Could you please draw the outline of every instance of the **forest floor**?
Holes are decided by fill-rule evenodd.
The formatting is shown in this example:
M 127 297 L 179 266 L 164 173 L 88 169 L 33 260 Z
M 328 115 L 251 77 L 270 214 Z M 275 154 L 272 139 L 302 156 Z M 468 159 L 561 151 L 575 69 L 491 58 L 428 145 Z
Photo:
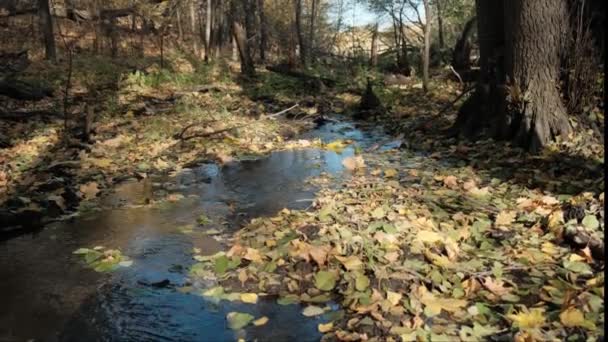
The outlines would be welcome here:
M 438 80 L 427 95 L 414 83 L 401 87 L 377 89 L 380 99 L 392 109 L 373 119 L 399 138 L 402 148 L 380 150 L 381 143 L 344 160 L 344 167 L 353 175 L 346 180 L 324 175 L 312 180 L 321 188 L 310 210 L 283 210 L 272 217 L 255 219 L 228 239 L 228 250 L 209 256 L 194 253 L 190 277 L 216 281 L 216 287 L 201 289 L 181 289 L 217 299 L 256 303 L 259 296 L 278 296 L 278 304 L 302 303 L 304 316 L 323 316 L 318 328 L 330 340 L 460 340 L 467 341 L 489 338 L 524 341 L 543 340 L 593 340 L 600 335 L 604 320 L 603 259 L 604 199 L 603 145 L 582 135 L 550 147 L 541 155 L 529 155 L 504 143 L 487 140 L 472 142 L 444 138 L 440 133 L 452 123 L 454 110 L 437 115 L 459 92 L 455 84 Z M 36 217 L 59 216 L 76 207 L 94 206 L 97 198 L 121 179 L 146 177 L 153 173 L 170 173 L 202 161 L 226 162 L 283 149 L 309 145 L 304 141 L 289 141 L 313 122 L 296 119 L 322 113 L 352 113 L 359 98 L 349 87 L 361 89 L 363 77 L 324 93 L 304 89 L 301 83 L 272 73 L 262 72 L 257 82 L 240 81 L 230 75 L 229 66 L 195 67 L 176 58 L 172 73 L 148 69 L 144 72 L 131 72 L 137 65 L 125 65 L 122 77 L 106 81 L 118 87 L 98 87 L 106 72 L 99 66 L 93 78 L 86 63 L 77 69 L 86 77 L 76 77 L 73 93 L 96 85 L 99 111 L 93 144 L 62 143 L 62 117 L 14 122 L 0 121 L 1 129 L 9 133 L 9 146 L 0 150 L 2 203 L 13 213 L 41 213 Z M 236 329 L 265 323 L 246 313 L 234 313 L 227 320 Z M 297 104 L 289 113 L 292 121 L 267 117 Z M 338 150 L 350 142 L 337 141 L 323 147 Z M 327 303 L 341 304 L 337 310 Z M 195 134 L 211 136 L 192 138 Z

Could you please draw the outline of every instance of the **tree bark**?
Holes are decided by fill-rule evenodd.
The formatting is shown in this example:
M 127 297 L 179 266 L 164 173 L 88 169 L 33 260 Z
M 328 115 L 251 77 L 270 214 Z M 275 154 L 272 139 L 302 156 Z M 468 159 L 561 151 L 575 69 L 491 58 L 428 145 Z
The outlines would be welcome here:
M 442 7 L 441 0 L 435 0 L 436 7 L 437 11 L 438 31 L 439 46 L 442 50 L 445 47 L 444 36 L 443 18 L 442 13 Z
M 473 138 L 481 132 L 488 124 L 493 126 L 490 135 L 505 139 L 508 133 L 505 125 L 499 125 L 495 118 L 502 115 L 504 111 L 504 92 L 501 87 L 504 82 L 503 52 L 504 48 L 504 24 L 503 5 L 505 0 L 476 0 L 477 26 L 480 56 L 479 61 L 480 69 L 475 91 L 472 96 L 467 99 L 460 108 L 456 121 L 451 129 L 452 133 L 459 134 L 468 138 Z
M 250 77 L 255 75 L 255 69 L 253 61 L 250 53 L 245 31 L 241 24 L 234 20 L 233 21 L 233 33 L 236 44 L 239 54 L 241 62 L 241 73 L 245 75 Z
M 375 67 L 377 66 L 378 56 L 378 46 L 377 42 L 378 38 L 378 24 L 375 24 L 373 30 L 371 42 L 370 57 L 370 65 L 371 67 Z
M 258 0 L 258 6 L 260 25 L 260 59 L 263 63 L 266 59 L 266 52 L 268 35 L 266 18 L 264 8 L 264 0 Z
M 458 73 L 462 74 L 470 70 L 470 58 L 471 50 L 470 37 L 472 33 L 476 23 L 476 17 L 473 17 L 466 22 L 465 26 L 454 47 L 451 64 Z
M 311 10 L 310 17 L 309 36 L 308 41 L 310 53 L 312 55 L 314 48 L 314 38 L 315 24 L 317 5 L 317 0 L 311 0 Z
M 423 88 L 424 92 L 428 92 L 429 74 L 430 51 L 431 37 L 431 26 L 432 28 L 431 20 L 432 16 L 431 13 L 431 9 L 429 5 L 429 0 L 423 0 L 423 3 L 425 11 L 424 39 L 423 65 Z
M 302 27 L 302 0 L 295 0 L 295 28 L 298 39 L 299 51 L 300 62 L 304 68 L 306 66 L 307 58 L 307 47 L 306 47 L 304 35 Z
M 50 11 L 49 0 L 39 0 L 38 4 L 39 6 L 39 14 L 41 30 L 43 34 L 44 39 L 45 51 L 45 58 L 54 62 L 56 61 L 56 48 L 54 36 L 53 23 Z
M 178 40 L 183 41 L 184 34 L 183 33 L 182 19 L 181 15 L 181 11 L 179 6 L 177 6 L 176 11 L 176 18 L 178 30 Z
M 211 35 L 212 13 L 212 0 L 206 0 L 206 11 L 205 34 L 205 62 L 208 62 L 210 60 L 211 44 Z
M 556 85 L 559 81 L 560 52 L 564 44 L 565 31 L 563 24 L 567 22 L 567 0 L 510 0 L 505 2 L 506 33 L 505 66 L 510 83 L 508 87 L 509 99 L 509 114 L 506 118 L 511 120 L 514 143 L 531 151 L 535 152 L 559 136 L 565 138 L 571 130 L 566 111 Z
M 197 33 L 196 10 L 196 5 L 195 0 L 191 0 L 189 5 L 190 17 L 190 33 L 193 41 L 192 42 L 192 46 L 194 54 L 199 58 L 200 58 L 199 36 Z

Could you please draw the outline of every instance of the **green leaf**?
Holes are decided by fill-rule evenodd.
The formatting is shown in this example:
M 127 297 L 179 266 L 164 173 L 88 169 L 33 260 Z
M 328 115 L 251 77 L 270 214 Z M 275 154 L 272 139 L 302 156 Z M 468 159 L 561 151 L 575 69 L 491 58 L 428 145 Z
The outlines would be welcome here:
M 591 267 L 587 264 L 579 261 L 576 261 L 564 260 L 563 264 L 565 268 L 573 272 L 581 274 L 589 275 L 593 274 Z
M 355 280 L 355 287 L 357 291 L 364 291 L 369 287 L 370 283 L 370 281 L 368 277 L 361 273 L 357 273 Z
M 586 228 L 593 230 L 599 228 L 599 222 L 596 217 L 595 215 L 587 215 L 583 218 L 582 223 Z
M 75 254 L 86 254 L 92 251 L 91 249 L 87 248 L 80 248 L 76 250 L 72 253 Z
M 335 287 L 336 279 L 337 281 L 336 276 L 333 272 L 324 271 L 320 271 L 315 274 L 315 286 L 319 289 L 325 291 L 330 291 Z
M 202 214 L 197 218 L 197 223 L 200 225 L 204 225 L 208 224 L 212 222 L 206 215 Z
M 254 316 L 250 314 L 237 312 L 231 312 L 227 314 L 227 318 L 229 327 L 234 330 L 238 330 L 248 325 L 254 318 Z
M 277 304 L 282 305 L 287 305 L 299 303 L 299 298 L 297 295 L 293 295 L 289 294 L 291 295 L 287 295 L 278 299 L 277 300 Z

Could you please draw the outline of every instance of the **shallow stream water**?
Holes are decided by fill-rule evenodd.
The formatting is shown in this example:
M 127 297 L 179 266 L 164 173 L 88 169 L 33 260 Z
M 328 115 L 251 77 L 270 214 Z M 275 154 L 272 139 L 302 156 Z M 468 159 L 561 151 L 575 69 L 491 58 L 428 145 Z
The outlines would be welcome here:
M 360 129 L 348 122 L 332 122 L 298 137 L 302 139 L 321 138 L 325 143 L 338 139 L 350 139 L 356 142 L 339 153 L 312 148 L 274 152 L 261 159 L 233 163 L 222 166 L 207 164 L 183 171 L 179 175 L 166 179 L 124 183 L 103 201 L 105 208 L 117 203 L 132 204 L 89 213 L 68 221 L 55 222 L 36 234 L 25 235 L 0 243 L 0 341 L 234 341 L 238 336 L 228 328 L 225 317 L 229 311 L 248 312 L 257 317 L 266 316 L 270 319 L 266 326 L 246 328 L 246 340 L 271 341 L 319 341 L 317 326 L 322 318 L 305 318 L 299 305 L 281 306 L 270 300 L 263 300 L 254 305 L 223 301 L 216 305 L 200 296 L 178 292 L 176 288 L 184 285 L 192 259 L 193 247 L 201 249 L 203 254 L 212 254 L 224 248 L 221 243 L 201 230 L 210 229 L 233 231 L 241 227 L 251 218 L 272 215 L 284 208 L 307 209 L 316 189 L 306 183 L 306 179 L 328 172 L 339 178 L 349 173 L 343 169 L 342 160 L 354 154 L 354 146 L 365 148 L 378 141 L 390 139 L 378 129 Z M 72 254 L 77 248 L 94 246 L 117 249 L 133 260 L 133 265 L 108 273 L 98 273 L 85 266 L 81 256 Z M 183 194 L 185 199 L 164 205 L 134 207 L 160 191 Z M 179 226 L 192 224 L 202 212 L 215 223 L 188 233 L 179 230 Z M 168 286 L 159 287 L 150 285 L 167 280 Z

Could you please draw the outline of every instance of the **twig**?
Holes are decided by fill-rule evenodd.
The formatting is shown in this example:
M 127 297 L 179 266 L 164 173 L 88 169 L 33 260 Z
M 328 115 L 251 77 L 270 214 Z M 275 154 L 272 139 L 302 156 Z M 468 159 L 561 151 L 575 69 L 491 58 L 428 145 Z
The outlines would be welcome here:
M 475 89 L 475 86 L 473 85 L 463 91 L 457 98 L 448 104 L 442 109 L 437 113 L 437 117 L 438 116 L 442 114 L 450 108 L 464 96 L 474 89 Z
M 275 117 L 283 114 L 299 106 L 299 105 L 297 102 L 296 104 L 286 109 L 282 110 L 278 112 L 265 117 L 266 119 Z
M 175 136 L 176 138 L 181 139 L 182 139 L 187 130 L 197 125 L 202 124 L 207 124 L 219 121 L 216 119 L 212 120 L 203 122 L 196 122 L 188 125 L 183 128 L 180 133 Z
M 452 65 L 449 66 L 450 70 L 455 74 L 459 81 L 461 85 L 462 89 L 465 89 L 464 83 L 461 77 L 458 72 L 454 69 Z

